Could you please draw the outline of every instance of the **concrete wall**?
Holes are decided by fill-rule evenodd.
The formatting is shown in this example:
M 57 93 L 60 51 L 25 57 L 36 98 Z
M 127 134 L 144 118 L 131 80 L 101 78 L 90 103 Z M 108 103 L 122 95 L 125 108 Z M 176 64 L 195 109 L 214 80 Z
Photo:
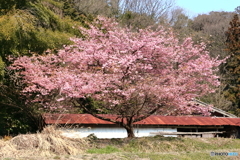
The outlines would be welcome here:
M 125 129 L 124 128 L 116 127 L 91 127 L 93 128 L 87 127 L 89 128 L 61 128 L 62 135 L 67 137 L 74 138 L 81 138 L 86 137 L 91 134 L 93 134 L 99 138 L 125 138 L 127 137 L 127 133 Z M 150 134 L 150 132 L 177 132 L 177 129 L 175 128 L 135 128 L 134 132 L 136 137 L 143 137 L 154 136 L 154 134 Z M 164 135 L 167 137 L 178 137 L 175 135 Z

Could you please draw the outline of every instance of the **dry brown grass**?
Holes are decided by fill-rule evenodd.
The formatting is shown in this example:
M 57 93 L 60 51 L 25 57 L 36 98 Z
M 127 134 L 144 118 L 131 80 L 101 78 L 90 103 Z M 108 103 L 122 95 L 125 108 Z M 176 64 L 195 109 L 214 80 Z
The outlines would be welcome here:
M 125 139 L 84 139 L 78 138 L 74 139 L 63 137 L 60 132 L 53 127 L 47 127 L 42 133 L 22 135 L 17 136 L 9 140 L 5 139 L 0 140 L 0 158 L 5 160 L 9 159 L 20 160 L 26 159 L 37 160 L 53 160 L 57 159 L 62 160 L 90 160 L 94 159 L 103 160 L 111 159 L 118 160 L 122 159 L 131 160 L 140 160 L 178 159 L 217 159 L 239 159 L 240 155 L 233 157 L 218 157 L 214 158 L 209 155 L 211 151 L 218 152 L 235 152 L 240 153 L 240 139 L 218 138 L 182 138 L 164 137 L 156 136 L 156 137 Z
M 43 133 L 33 134 L 19 135 L 15 137 L 8 141 L 0 140 L 0 159 L 8 157 L 9 158 L 17 158 L 21 157 L 38 156 L 52 156 L 61 154 L 62 155 L 74 155 L 84 153 L 85 149 L 89 148 L 89 141 L 86 139 L 74 139 L 68 138 L 61 136 L 61 133 L 55 129 L 56 128 L 52 126 L 44 129 Z

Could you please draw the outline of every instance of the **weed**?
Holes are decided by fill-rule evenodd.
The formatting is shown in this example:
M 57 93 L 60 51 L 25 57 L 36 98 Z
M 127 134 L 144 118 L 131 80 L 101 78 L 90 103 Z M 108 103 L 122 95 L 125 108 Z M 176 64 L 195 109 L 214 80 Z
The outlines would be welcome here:
M 97 136 L 93 133 L 87 136 L 87 139 L 88 137 L 90 141 L 94 141 L 98 140 Z
M 107 147 L 96 149 L 98 148 L 94 149 L 90 149 L 86 152 L 88 153 L 103 154 L 108 154 L 116 152 L 119 152 L 119 149 L 114 147 L 115 146 L 105 146 Z

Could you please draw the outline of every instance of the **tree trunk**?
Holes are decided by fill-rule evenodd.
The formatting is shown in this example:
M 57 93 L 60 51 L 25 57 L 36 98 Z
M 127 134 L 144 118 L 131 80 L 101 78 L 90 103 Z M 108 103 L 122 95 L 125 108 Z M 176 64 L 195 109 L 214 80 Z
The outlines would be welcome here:
M 126 124 L 123 124 L 123 127 L 126 129 L 128 138 L 134 138 L 135 137 L 134 133 L 133 122 L 133 117 L 127 117 L 126 120 Z
M 125 126 L 127 127 L 123 127 L 126 129 L 128 138 L 134 138 L 135 136 L 133 126 Z

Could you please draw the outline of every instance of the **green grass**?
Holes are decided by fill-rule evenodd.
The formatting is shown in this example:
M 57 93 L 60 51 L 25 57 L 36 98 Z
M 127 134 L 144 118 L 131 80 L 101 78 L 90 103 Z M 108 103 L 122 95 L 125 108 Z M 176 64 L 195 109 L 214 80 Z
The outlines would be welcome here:
M 221 138 L 217 139 L 215 138 L 211 139 L 191 138 L 151 138 L 150 139 L 146 138 L 138 138 L 140 139 L 135 139 L 131 141 L 123 147 L 123 151 L 134 152 L 139 151 L 148 153 L 149 152 L 193 152 L 197 151 L 225 149 L 225 150 L 232 149 L 236 149 L 236 148 L 240 149 L 240 140 L 238 139 L 227 139 Z
M 33 160 L 40 160 L 38 159 L 47 160 L 49 159 L 54 160 L 59 159 L 64 160 L 69 159 L 110 160 L 131 160 L 135 159 L 156 160 L 226 160 L 236 160 L 240 159 L 240 139 L 220 138 L 184 138 L 162 137 L 158 136 L 154 137 L 127 139 L 129 138 L 121 139 L 100 139 L 94 138 L 81 140 L 64 138 L 62 139 L 51 132 L 51 136 L 46 134 L 38 135 L 38 137 L 45 136 L 41 138 L 41 142 L 50 136 L 53 140 L 50 143 L 56 142 L 60 143 L 54 143 L 54 149 L 58 149 L 58 152 L 50 152 L 49 149 L 45 150 L 39 150 L 30 146 L 29 148 L 21 149 L 13 148 L 13 146 L 22 143 L 16 143 L 19 141 L 15 141 L 14 145 L 9 145 L 11 141 L 0 141 L 0 159 L 9 160 L 22 160 L 26 159 Z M 237 152 L 239 156 L 211 156 L 210 152 Z M 33 135 L 29 135 L 29 141 Z M 43 144 L 48 144 L 49 138 L 48 141 Z M 34 154 L 36 150 L 38 154 Z M 54 134 L 56 137 L 52 138 Z M 17 137 L 21 138 L 22 136 Z
M 107 146 L 103 148 L 96 148 L 90 149 L 86 152 L 88 153 L 101 154 L 107 154 L 112 153 L 119 152 L 119 149 L 113 146 Z
M 157 154 L 153 153 L 149 154 L 144 153 L 140 154 L 139 155 L 140 158 L 148 158 L 152 160 L 194 160 L 192 159 L 199 160 L 222 160 L 231 159 L 235 157 L 217 156 L 209 156 L 211 155 L 207 152 L 197 152 L 199 153 L 193 152 L 195 153 L 179 153 L 173 154 L 175 153 L 161 154 Z M 237 158 L 237 157 L 234 158 L 238 159 Z
M 92 154 L 112 154 L 116 153 L 125 157 L 125 159 L 132 159 L 137 158 L 130 155 L 134 155 L 140 158 L 146 158 L 152 160 L 190 160 L 194 159 L 199 160 L 211 160 L 240 159 L 240 139 L 218 138 L 184 138 L 162 137 L 149 137 L 147 138 L 121 139 L 100 140 L 96 140 L 94 146 L 86 152 Z M 237 152 L 239 156 L 210 156 L 210 152 Z

